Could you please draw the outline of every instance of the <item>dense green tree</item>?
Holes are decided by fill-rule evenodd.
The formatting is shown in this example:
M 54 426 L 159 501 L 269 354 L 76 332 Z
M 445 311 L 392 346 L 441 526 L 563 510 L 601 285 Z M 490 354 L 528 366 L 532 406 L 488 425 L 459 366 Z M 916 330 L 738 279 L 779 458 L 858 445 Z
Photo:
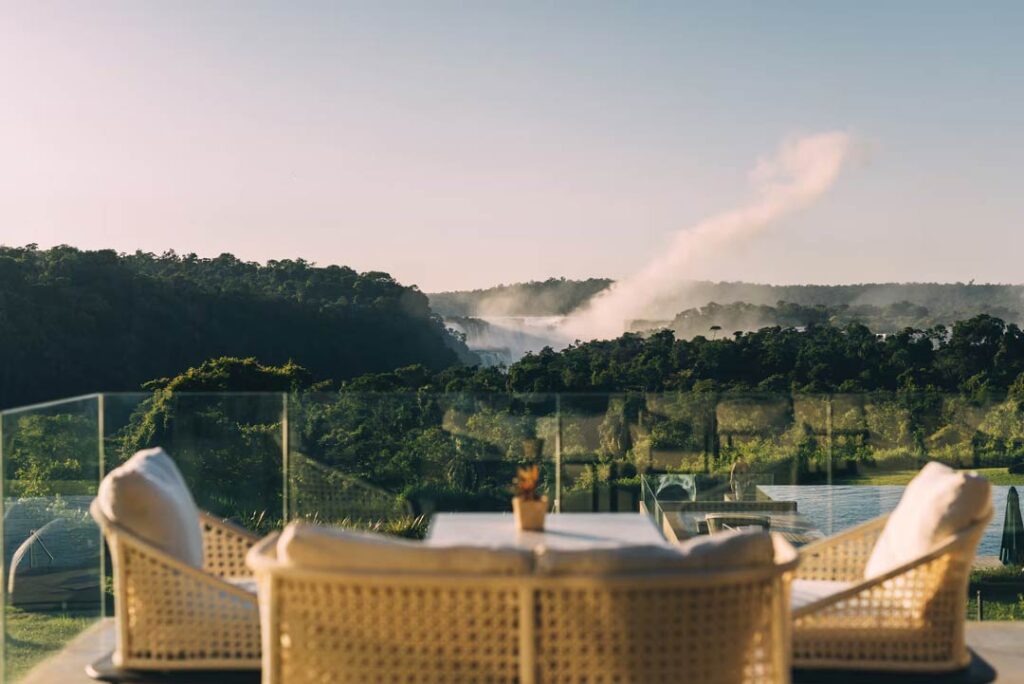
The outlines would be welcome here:
M 173 455 L 192 485 L 193 493 L 200 505 L 218 513 L 244 519 L 269 511 L 275 513 L 280 510 L 284 473 L 282 418 L 288 398 L 293 393 L 315 393 L 324 386 L 314 383 L 310 372 L 291 361 L 279 367 L 261 364 L 254 359 L 226 358 L 212 359 L 171 378 L 164 378 L 145 383 L 152 393 L 138 405 L 128 423 L 116 436 L 116 448 L 109 456 L 122 461 L 141 448 L 161 446 Z
M 1003 394 L 1024 370 L 1024 335 L 1017 326 L 986 315 L 955 324 L 951 330 L 940 327 L 924 330 L 907 328 L 891 336 L 878 336 L 863 325 L 852 323 L 846 326 L 811 325 L 804 329 L 772 327 L 712 341 L 700 335 L 691 340 L 676 340 L 669 330 L 645 336 L 629 333 L 615 340 L 578 343 L 558 353 L 548 349 L 528 355 L 508 369 L 508 388 L 515 391 L 601 391 L 691 389 L 714 387 L 729 391 L 748 392 L 758 390 L 812 392 L 922 391 L 930 389 L 952 392 Z
M 23 496 L 88 493 L 95 484 L 99 471 L 99 443 L 96 417 L 82 414 L 53 412 L 55 413 L 28 413 L 10 417 L 5 423 L 4 467 L 7 493 Z
M 262 362 L 281 365 L 294 358 L 317 377 L 340 380 L 417 363 L 435 371 L 472 358 L 462 342 L 447 332 L 422 293 L 378 272 L 359 273 L 340 266 L 317 267 L 302 260 L 271 261 L 264 265 L 240 260 L 228 254 L 207 260 L 191 255 L 134 253 L 126 256 L 110 250 L 84 251 L 65 246 L 42 251 L 31 245 L 23 248 L 0 247 L 0 407 L 93 392 L 135 390 L 146 380 L 168 376 L 217 356 L 258 357 Z

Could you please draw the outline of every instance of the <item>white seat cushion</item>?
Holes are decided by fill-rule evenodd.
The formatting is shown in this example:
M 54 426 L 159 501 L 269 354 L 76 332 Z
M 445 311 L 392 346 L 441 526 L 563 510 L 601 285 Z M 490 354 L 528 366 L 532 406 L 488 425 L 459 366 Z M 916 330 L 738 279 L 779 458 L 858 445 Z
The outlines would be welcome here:
M 800 608 L 828 596 L 833 595 L 854 585 L 850 582 L 823 580 L 793 580 L 791 587 L 791 607 L 795 609 Z
M 986 517 L 992 508 L 990 483 L 983 478 L 952 469 L 937 462 L 929 462 L 907 486 L 899 503 L 890 516 L 865 567 L 865 578 L 876 577 L 926 554 L 938 544 Z
M 539 549 L 537 557 L 537 572 L 546 575 L 603 575 L 720 570 L 769 565 L 774 562 L 775 552 L 771 535 L 759 531 L 734 531 L 692 539 L 679 545 L 625 547 L 610 549 L 577 550 Z
M 531 573 L 533 565 L 532 553 L 522 549 L 507 547 L 433 547 L 417 541 L 405 540 L 371 533 L 292 522 L 284 529 L 277 542 L 277 557 L 288 566 L 324 570 L 423 573 L 492 574 L 514 575 Z
M 108 519 L 180 561 L 197 568 L 203 567 L 203 544 L 198 510 L 181 474 L 171 458 L 159 447 L 138 452 L 122 465 L 111 471 L 100 484 L 97 498 L 100 510 Z

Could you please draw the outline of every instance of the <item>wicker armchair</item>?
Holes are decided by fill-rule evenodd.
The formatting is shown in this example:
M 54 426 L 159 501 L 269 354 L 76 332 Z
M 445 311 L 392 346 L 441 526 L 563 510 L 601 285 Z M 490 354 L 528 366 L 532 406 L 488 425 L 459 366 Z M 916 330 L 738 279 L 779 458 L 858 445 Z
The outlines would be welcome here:
M 245 530 L 206 513 L 200 512 L 204 562 L 201 570 L 166 553 L 107 518 L 96 499 L 89 510 L 101 528 L 111 554 L 116 624 L 116 640 L 112 663 L 119 668 L 148 670 L 255 669 L 260 668 L 260 639 L 257 602 L 251 573 L 245 564 L 245 554 L 258 538 Z
M 793 606 L 794 666 L 804 668 L 830 668 L 930 672 L 952 670 L 968 666 L 970 658 L 964 639 L 967 587 L 972 557 L 992 514 L 990 510 L 988 516 L 938 544 L 930 552 L 876 577 L 865 579 L 865 567 L 889 517 L 880 517 L 800 549 L 800 562 L 793 591 L 798 594 L 802 585 L 816 587 L 818 595 Z
M 258 579 L 263 631 L 263 684 L 361 683 L 371 681 L 470 682 L 637 682 L 692 681 L 712 684 L 783 683 L 790 681 L 790 639 L 788 613 L 788 582 L 798 557 L 788 543 L 777 544 L 775 564 L 738 570 L 614 575 L 473 575 L 450 573 L 380 572 L 299 568 L 278 559 L 276 534 L 255 545 L 247 558 Z

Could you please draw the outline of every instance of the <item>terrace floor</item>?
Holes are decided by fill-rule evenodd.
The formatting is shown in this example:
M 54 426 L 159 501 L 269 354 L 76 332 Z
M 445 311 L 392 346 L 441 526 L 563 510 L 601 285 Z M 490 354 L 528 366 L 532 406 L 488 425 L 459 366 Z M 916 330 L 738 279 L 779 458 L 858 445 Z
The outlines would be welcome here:
M 21 680 L 19 684 L 91 684 L 95 682 L 85 674 L 85 667 L 113 649 L 113 623 L 111 619 L 106 619 L 89 628 L 70 643 L 61 653 L 39 665 Z M 1024 684 L 1024 622 L 967 622 L 967 640 L 972 649 L 998 671 L 998 684 Z M 179 682 L 188 683 L 185 678 Z

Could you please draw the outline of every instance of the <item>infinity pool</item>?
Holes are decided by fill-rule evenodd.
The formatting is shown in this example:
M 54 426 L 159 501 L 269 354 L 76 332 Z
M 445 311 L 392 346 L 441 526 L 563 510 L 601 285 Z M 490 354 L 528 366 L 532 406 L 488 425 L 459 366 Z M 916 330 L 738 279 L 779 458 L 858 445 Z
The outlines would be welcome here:
M 774 500 L 796 500 L 799 512 L 806 516 L 827 536 L 888 512 L 895 508 L 902 494 L 904 486 L 837 485 L 760 485 L 760 489 Z M 978 556 L 998 556 L 1009 486 L 993 486 L 994 517 L 981 542 Z

